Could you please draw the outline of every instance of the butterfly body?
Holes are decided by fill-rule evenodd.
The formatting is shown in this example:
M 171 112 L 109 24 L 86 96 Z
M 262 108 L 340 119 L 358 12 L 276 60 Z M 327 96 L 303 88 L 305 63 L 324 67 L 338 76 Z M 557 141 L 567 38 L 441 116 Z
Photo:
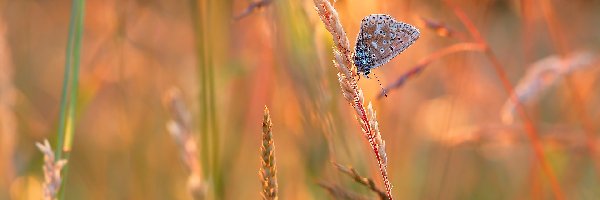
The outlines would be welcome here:
M 420 34 L 419 30 L 412 25 L 397 21 L 388 15 L 382 14 L 373 14 L 364 18 L 361 23 L 360 31 L 357 37 L 353 58 L 354 63 L 357 67 L 358 73 L 367 76 L 370 72 L 370 70 L 378 67 L 388 62 L 393 58 L 402 52 L 411 45 L 419 38 Z

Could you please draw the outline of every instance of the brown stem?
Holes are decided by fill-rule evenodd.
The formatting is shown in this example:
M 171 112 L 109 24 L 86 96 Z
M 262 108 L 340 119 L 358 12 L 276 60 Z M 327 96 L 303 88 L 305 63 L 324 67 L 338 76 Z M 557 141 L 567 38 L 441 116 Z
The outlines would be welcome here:
M 360 176 L 358 172 L 354 168 L 350 166 L 346 166 L 333 162 L 337 169 L 355 180 L 355 182 L 359 183 L 365 186 L 375 193 L 377 193 L 381 200 L 386 200 L 390 199 L 387 196 L 386 192 L 377 188 L 373 180 L 369 178 Z

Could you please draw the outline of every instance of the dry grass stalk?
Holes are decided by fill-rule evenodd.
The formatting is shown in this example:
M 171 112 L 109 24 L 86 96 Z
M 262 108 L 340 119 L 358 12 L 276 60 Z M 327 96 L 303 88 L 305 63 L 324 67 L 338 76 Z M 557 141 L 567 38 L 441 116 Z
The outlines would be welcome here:
M 198 148 L 193 136 L 191 120 L 191 115 L 185 104 L 180 92 L 177 88 L 172 88 L 167 93 L 164 100 L 165 107 L 167 108 L 173 118 L 167 122 L 167 129 L 178 145 L 182 160 L 190 173 L 188 178 L 187 187 L 194 199 L 205 199 L 207 191 L 206 184 L 203 183 L 202 178 L 202 167 L 197 158 L 198 154 Z
M 347 190 L 341 186 L 330 183 L 322 182 L 317 183 L 322 187 L 327 190 L 334 199 L 355 200 L 368 200 L 369 198 L 362 196 L 351 191 Z
M 385 152 L 385 144 L 380 135 L 377 125 L 377 121 L 375 117 L 375 113 L 370 105 L 366 110 L 364 106 L 364 99 L 362 91 L 357 85 L 357 76 L 356 69 L 351 61 L 351 53 L 348 39 L 339 18 L 338 14 L 329 1 L 323 0 L 313 0 L 315 4 L 316 10 L 325 26 L 326 29 L 332 34 L 334 42 L 334 65 L 338 71 L 338 80 L 342 89 L 343 96 L 346 100 L 354 109 L 363 132 L 373 151 L 378 162 L 378 166 L 385 186 L 388 197 L 392 199 L 391 191 L 392 187 L 387 175 L 387 160 Z
M 262 144 L 260 149 L 261 153 L 261 167 L 259 171 L 259 175 L 261 180 L 262 188 L 261 194 L 263 199 L 268 200 L 278 199 L 278 187 L 276 175 L 277 171 L 274 152 L 275 150 L 274 142 L 272 132 L 272 124 L 271 119 L 268 108 L 265 105 L 264 113 L 264 117 L 262 125 L 263 130 L 262 137 Z
M 40 151 L 44 154 L 44 162 L 43 169 L 44 173 L 43 194 L 43 200 L 52 200 L 56 199 L 62 182 L 61 173 L 62 168 L 66 165 L 67 161 L 68 160 L 62 159 L 55 162 L 55 155 L 47 139 L 42 143 L 36 143 L 36 145 Z
M 353 167 L 349 166 L 345 166 L 337 163 L 333 163 L 339 171 L 340 171 L 344 173 L 352 178 L 358 183 L 359 183 L 367 187 L 372 191 L 376 193 L 377 193 L 381 200 L 387 200 L 388 198 L 386 192 L 377 188 L 373 180 L 369 178 L 360 176 L 358 172 Z
M 555 84 L 563 77 L 574 71 L 590 66 L 594 60 L 594 56 L 591 52 L 583 51 L 581 52 L 576 52 L 564 57 L 557 55 L 548 56 L 532 64 L 527 71 L 524 77 L 519 82 L 511 95 L 512 97 L 522 103 L 536 100 L 545 91 L 550 87 Z M 515 102 L 509 99 L 505 103 L 501 111 L 501 119 L 506 124 L 512 124 L 514 121 L 514 114 L 516 110 L 516 106 Z

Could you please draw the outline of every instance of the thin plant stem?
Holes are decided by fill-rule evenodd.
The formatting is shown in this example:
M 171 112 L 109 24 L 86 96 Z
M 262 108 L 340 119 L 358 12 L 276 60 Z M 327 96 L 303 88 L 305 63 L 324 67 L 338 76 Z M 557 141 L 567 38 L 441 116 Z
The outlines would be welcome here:
M 567 54 L 568 46 L 568 44 L 566 40 L 561 35 L 560 30 L 563 30 L 558 22 L 554 12 L 552 8 L 551 1 L 546 1 L 542 0 L 538 2 L 540 2 L 540 6 L 543 14 L 544 20 L 545 21 L 551 36 L 551 38 L 553 41 L 554 48 L 558 51 L 559 54 L 563 56 Z
M 71 83 L 71 92 L 69 103 L 69 110 L 67 118 L 67 122 L 69 122 L 67 128 L 65 142 L 63 149 L 65 152 L 65 158 L 68 159 L 69 158 L 73 140 L 75 128 L 74 123 L 76 111 L 78 94 L 79 82 L 79 73 L 80 65 L 81 51 L 83 32 L 84 24 L 85 4 L 85 0 L 79 0 L 79 15 L 75 39 L 74 49 L 73 74 L 73 79 Z
M 213 59 L 210 51 L 206 51 L 206 49 L 209 49 L 214 46 L 212 38 L 216 38 L 210 34 L 215 32 L 209 31 L 205 36 L 205 46 L 204 46 L 206 55 L 206 73 L 204 78 L 206 81 L 204 85 L 206 92 L 207 90 L 206 97 L 208 114 L 206 119 L 210 121 L 210 126 L 211 150 L 212 176 L 216 182 L 214 184 L 217 197 L 222 197 L 224 193 L 222 186 L 220 170 L 220 136 L 216 108 L 215 97 L 214 72 Z M 204 23 L 208 27 L 212 27 L 216 29 L 216 25 L 213 25 L 215 19 L 213 15 L 216 13 L 212 11 L 217 9 L 216 4 L 209 0 L 206 6 L 207 12 Z M 222 3 L 223 1 L 214 1 Z
M 213 27 L 211 23 L 212 15 L 214 14 L 212 1 L 206 1 L 200 2 L 196 0 L 191 0 L 190 3 L 192 21 L 196 37 L 196 41 L 195 45 L 197 56 L 198 79 L 200 86 L 199 99 L 201 107 L 200 110 L 200 139 L 202 151 L 201 156 L 202 165 L 205 166 L 204 172 L 213 183 L 216 194 L 220 196 L 223 192 L 221 190 L 221 184 L 217 184 L 217 180 L 220 173 L 220 144 L 220 137 L 218 125 L 218 119 L 215 100 L 213 62 L 210 53 L 207 49 L 212 46 L 211 42 L 208 38 L 212 38 L 210 32 L 204 32 L 209 27 Z
M 64 142 L 64 132 L 66 123 L 67 104 L 68 98 L 67 98 L 69 86 L 69 82 L 71 74 L 71 59 L 74 40 L 75 24 L 75 19 L 77 12 L 77 1 L 74 0 L 71 10 L 71 19 L 69 24 L 69 28 L 67 41 L 67 45 L 65 55 L 65 68 L 63 78 L 61 99 L 60 103 L 59 120 L 57 135 L 57 144 L 55 148 L 56 155 L 54 158 L 56 163 L 62 156 L 62 149 Z
M 198 0 L 190 0 L 190 12 L 193 26 L 196 38 L 195 37 L 195 42 L 198 77 L 200 82 L 199 93 L 200 114 L 199 118 L 200 134 L 198 139 L 201 147 L 201 152 L 200 159 L 203 167 L 203 174 L 210 176 L 209 152 L 208 128 L 207 117 L 208 107 L 205 99 L 207 95 L 204 86 L 206 71 L 204 44 L 204 26 L 203 22 L 204 16 L 202 9 L 204 6 L 199 4 Z
M 69 160 L 74 135 L 75 123 L 75 113 L 77 104 L 78 92 L 79 73 L 83 32 L 84 24 L 85 0 L 73 0 L 73 5 L 70 25 L 69 30 L 69 36 L 67 45 L 66 64 L 65 70 L 70 71 L 65 73 L 65 77 L 66 81 L 64 81 L 61 104 L 58 139 L 57 144 L 57 148 L 55 160 Z M 62 179 L 59 195 L 59 199 L 65 199 L 65 184 L 67 177 L 69 165 L 66 165 L 62 171 Z M 67 94 L 70 94 L 67 106 Z

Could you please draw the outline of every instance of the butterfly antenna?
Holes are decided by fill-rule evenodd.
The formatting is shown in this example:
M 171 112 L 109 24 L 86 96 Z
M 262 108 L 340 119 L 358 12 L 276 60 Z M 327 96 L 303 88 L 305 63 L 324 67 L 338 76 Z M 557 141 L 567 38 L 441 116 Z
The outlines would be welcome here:
M 378 77 L 374 72 L 373 74 L 375 77 L 380 86 L 380 89 L 381 87 L 383 93 L 385 97 L 388 97 L 386 90 L 384 89 L 381 83 L 379 78 Z

